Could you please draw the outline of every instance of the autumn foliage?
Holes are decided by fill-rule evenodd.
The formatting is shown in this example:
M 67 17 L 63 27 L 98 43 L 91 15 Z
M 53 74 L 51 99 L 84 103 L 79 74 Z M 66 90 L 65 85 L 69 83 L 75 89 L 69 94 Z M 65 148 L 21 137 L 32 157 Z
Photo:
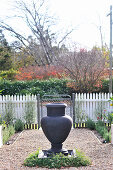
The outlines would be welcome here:
M 77 51 L 69 52 L 60 56 L 59 64 L 63 66 L 61 67 L 64 68 L 66 72 L 74 82 L 70 83 L 68 83 L 68 87 L 71 87 L 75 89 L 75 91 L 84 92 L 92 92 L 96 87 L 96 89 L 101 88 L 102 82 L 101 82 L 104 77 L 106 71 L 105 68 L 106 62 L 106 58 L 105 58 L 100 50 L 94 48 L 90 51 L 88 51 L 84 49 L 80 49 L 80 51 Z
M 47 66 L 39 66 L 41 67 L 37 66 L 32 66 L 20 68 L 18 73 L 15 77 L 16 80 L 30 80 L 35 79 L 42 80 L 52 78 L 62 78 L 63 76 L 63 71 L 60 67 L 56 67 L 51 65 L 52 66 L 45 65 Z

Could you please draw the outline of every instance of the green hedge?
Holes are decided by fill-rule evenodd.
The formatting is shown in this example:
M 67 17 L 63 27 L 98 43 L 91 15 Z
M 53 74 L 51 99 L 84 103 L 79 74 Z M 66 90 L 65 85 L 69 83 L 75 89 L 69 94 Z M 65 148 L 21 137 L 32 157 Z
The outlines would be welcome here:
M 109 92 L 109 80 L 103 80 L 102 83 L 102 88 L 100 88 L 100 92 L 107 93 Z M 113 80 L 112 78 L 112 82 L 113 84 Z
M 51 79 L 47 80 L 41 80 L 43 81 L 39 80 L 25 81 L 17 81 L 13 82 L 5 80 L 6 81 L 1 81 L 0 84 L 0 89 L 3 89 L 2 94 L 3 95 L 12 95 L 23 94 L 21 95 L 28 94 L 40 94 L 41 96 L 45 94 L 69 94 L 71 92 L 71 88 L 70 88 L 66 86 L 67 82 L 67 80 L 65 79 Z
M 40 80 L 22 81 L 17 81 L 1 80 L 0 83 L 0 89 L 3 90 L 2 93 L 2 95 L 14 95 L 23 94 L 21 95 L 30 94 L 40 94 L 41 96 L 45 94 L 67 94 L 71 95 L 73 91 L 74 92 L 78 92 L 80 91 L 75 91 L 73 88 L 69 87 L 67 87 L 67 82 L 69 82 L 69 80 L 65 79 L 49 79 L 47 80 Z M 103 80 L 102 83 L 102 87 L 96 91 L 99 92 L 108 93 L 109 91 L 109 80 Z M 95 88 L 94 91 L 95 93 Z

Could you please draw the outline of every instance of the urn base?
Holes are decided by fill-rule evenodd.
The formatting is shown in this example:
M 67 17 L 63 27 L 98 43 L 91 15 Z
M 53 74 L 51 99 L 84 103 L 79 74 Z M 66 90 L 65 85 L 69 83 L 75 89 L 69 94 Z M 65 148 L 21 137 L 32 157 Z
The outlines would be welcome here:
M 48 157 L 49 156 L 53 154 L 61 153 L 65 155 L 66 157 L 68 154 L 68 150 L 64 148 L 62 148 L 62 145 L 64 144 L 51 144 L 51 149 L 47 150 Z

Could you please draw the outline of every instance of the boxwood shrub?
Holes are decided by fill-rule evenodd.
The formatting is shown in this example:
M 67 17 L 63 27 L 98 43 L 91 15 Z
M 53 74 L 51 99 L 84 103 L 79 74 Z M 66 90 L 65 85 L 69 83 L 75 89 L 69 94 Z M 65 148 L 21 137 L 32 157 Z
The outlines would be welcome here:
M 85 156 L 85 154 L 83 152 L 76 150 L 76 155 L 74 158 L 73 156 L 71 157 L 65 156 L 61 153 L 54 155 L 50 157 L 44 158 L 38 158 L 39 152 L 39 150 L 29 155 L 29 157 L 27 157 L 24 161 L 24 165 L 30 167 L 38 167 L 36 166 L 40 167 L 45 168 L 43 167 L 50 169 L 52 168 L 57 169 L 55 168 L 60 169 L 67 167 L 69 168 L 70 167 L 77 167 L 91 165 L 91 159 L 90 161 L 89 157 Z

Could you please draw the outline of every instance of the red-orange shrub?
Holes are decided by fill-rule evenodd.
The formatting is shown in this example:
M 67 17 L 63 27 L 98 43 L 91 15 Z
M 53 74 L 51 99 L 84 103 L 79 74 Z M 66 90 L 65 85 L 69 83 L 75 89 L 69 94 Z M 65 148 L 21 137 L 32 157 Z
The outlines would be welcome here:
M 63 71 L 60 67 L 52 66 L 53 65 L 49 66 L 48 65 L 43 67 L 42 66 L 38 67 L 40 66 L 32 66 L 21 68 L 20 67 L 19 72 L 15 77 L 16 80 L 27 80 L 38 79 L 42 80 L 41 79 L 58 78 L 62 78 L 63 76 Z

